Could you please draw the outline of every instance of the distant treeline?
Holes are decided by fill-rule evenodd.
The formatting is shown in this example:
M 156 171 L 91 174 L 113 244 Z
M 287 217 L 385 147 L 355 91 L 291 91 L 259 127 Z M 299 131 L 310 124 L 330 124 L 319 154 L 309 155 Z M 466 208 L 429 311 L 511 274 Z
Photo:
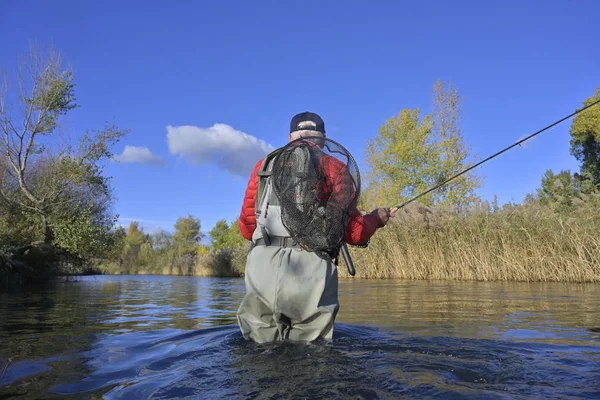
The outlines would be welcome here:
M 164 231 L 154 234 L 144 233 L 137 221 L 132 221 L 127 230 L 119 228 L 117 232 L 118 238 L 118 251 L 113 254 L 117 257 L 105 259 L 98 267 L 103 273 L 118 274 L 149 274 L 180 275 L 213 276 L 242 276 L 244 272 L 245 260 L 249 244 L 241 235 L 237 220 L 230 225 L 224 220 L 220 220 L 210 232 L 210 246 L 206 246 L 200 242 L 205 235 L 201 232 L 201 223 L 199 219 L 190 215 L 177 219 L 173 235 Z

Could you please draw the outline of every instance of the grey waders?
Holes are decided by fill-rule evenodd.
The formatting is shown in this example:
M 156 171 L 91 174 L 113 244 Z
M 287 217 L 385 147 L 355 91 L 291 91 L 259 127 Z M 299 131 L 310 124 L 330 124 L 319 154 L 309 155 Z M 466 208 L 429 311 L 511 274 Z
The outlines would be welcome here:
M 245 277 L 246 294 L 237 312 L 237 320 L 244 338 L 261 343 L 281 340 L 304 341 L 312 341 L 319 338 L 332 339 L 334 323 L 339 308 L 338 293 L 338 273 L 337 268 L 330 258 L 307 251 L 296 245 L 281 221 L 281 208 L 272 188 L 270 176 L 275 154 L 271 154 L 265 160 L 259 172 L 259 186 L 256 198 L 257 225 L 252 237 L 254 245 L 247 258 Z

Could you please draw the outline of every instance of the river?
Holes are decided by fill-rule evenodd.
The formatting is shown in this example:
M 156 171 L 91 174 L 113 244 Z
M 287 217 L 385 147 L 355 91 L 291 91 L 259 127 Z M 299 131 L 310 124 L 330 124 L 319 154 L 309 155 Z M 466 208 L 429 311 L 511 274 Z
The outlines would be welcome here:
M 55 398 L 158 399 L 181 398 L 219 399 L 306 398 L 374 398 L 558 399 L 600 398 L 600 284 L 444 282 L 377 280 L 342 280 L 340 284 L 340 309 L 333 341 L 304 344 L 282 343 L 259 345 L 243 340 L 235 323 L 235 311 L 245 292 L 243 279 L 154 276 L 95 276 L 0 294 L 0 399 L 13 397 L 34 399 Z

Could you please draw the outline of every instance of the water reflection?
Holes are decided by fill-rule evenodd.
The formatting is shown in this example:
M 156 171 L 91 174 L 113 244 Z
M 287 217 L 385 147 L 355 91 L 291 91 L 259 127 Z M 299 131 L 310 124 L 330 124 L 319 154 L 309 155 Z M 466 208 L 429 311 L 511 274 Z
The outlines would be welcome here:
M 600 324 L 600 286 L 593 284 L 479 282 L 438 282 L 368 281 L 350 280 L 345 282 L 341 293 L 342 309 L 340 313 L 340 321 L 358 324 L 365 323 L 417 335 L 442 335 L 479 338 L 491 338 L 529 340 L 541 339 L 554 343 L 588 340 L 597 343 L 595 336 L 591 336 L 589 330 Z
M 61 283 L 0 296 L 0 377 L 8 359 L 13 360 L 0 380 L 0 397 L 18 395 L 27 398 L 93 393 L 108 398 L 298 398 L 396 398 L 409 397 L 432 398 L 554 398 L 600 398 L 600 289 L 599 285 L 457 282 L 343 281 L 340 286 L 341 307 L 333 343 L 256 345 L 243 340 L 235 323 L 235 312 L 244 294 L 243 280 L 152 276 L 87 277 L 76 283 Z

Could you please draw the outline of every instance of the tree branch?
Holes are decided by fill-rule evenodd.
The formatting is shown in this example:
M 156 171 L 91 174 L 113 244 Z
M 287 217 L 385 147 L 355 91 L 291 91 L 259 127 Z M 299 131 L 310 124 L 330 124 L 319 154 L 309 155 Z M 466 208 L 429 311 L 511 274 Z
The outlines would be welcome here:
M 32 211 L 36 213 L 40 213 L 41 210 L 35 207 L 30 206 L 27 204 L 20 201 L 15 200 L 8 196 L 2 188 L 0 188 L 0 195 L 8 202 L 28 210 Z

